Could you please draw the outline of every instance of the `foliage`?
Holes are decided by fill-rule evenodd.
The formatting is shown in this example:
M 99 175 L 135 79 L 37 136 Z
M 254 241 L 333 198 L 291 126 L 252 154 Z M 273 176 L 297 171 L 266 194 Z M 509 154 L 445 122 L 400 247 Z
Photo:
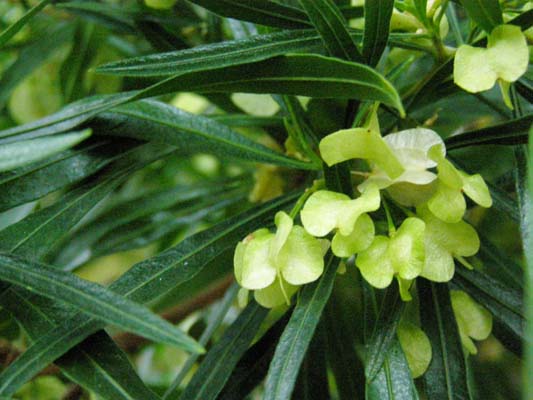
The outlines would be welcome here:
M 533 273 L 531 203 L 531 152 L 526 149 L 533 119 L 533 80 L 530 49 L 533 39 L 533 8 L 526 0 L 365 0 L 42 0 L 0 1 L 0 398 L 29 399 L 329 399 L 532 399 L 533 365 Z

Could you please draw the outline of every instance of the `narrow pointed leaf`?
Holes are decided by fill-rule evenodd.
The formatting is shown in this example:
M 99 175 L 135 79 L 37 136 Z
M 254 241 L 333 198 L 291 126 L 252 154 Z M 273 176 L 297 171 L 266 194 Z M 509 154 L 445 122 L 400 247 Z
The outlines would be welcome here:
M 16 61 L 10 65 L 8 69 L 4 70 L 0 79 L 0 108 L 3 108 L 7 102 L 12 92 L 20 82 L 21 82 L 38 67 L 51 57 L 57 48 L 72 38 L 73 32 L 73 25 L 63 23 L 59 23 L 48 28 L 40 37 L 40 39 L 25 47 L 20 53 Z
M 214 198 L 239 186 L 248 187 L 243 180 L 238 179 L 227 182 L 210 182 L 205 185 L 178 185 L 174 187 L 150 192 L 118 203 L 90 222 L 77 230 L 72 234 L 54 257 L 54 264 L 60 265 L 64 268 L 72 269 L 91 258 L 95 256 L 97 244 L 106 242 L 106 236 L 120 229 L 128 229 L 127 225 L 164 210 L 184 209 L 180 214 L 191 212 L 190 204 L 198 204 L 202 207 L 212 205 Z
M 330 365 L 336 384 L 340 400 L 349 400 L 363 397 L 362 384 L 364 381 L 364 367 L 355 350 L 356 337 L 348 327 L 350 315 L 346 312 L 353 310 L 351 308 L 343 307 L 343 300 L 335 288 L 326 307 L 325 313 L 323 317 L 327 332 L 326 340 L 328 363 Z
M 320 38 L 312 29 L 293 31 L 286 31 L 254 36 L 236 40 L 202 45 L 190 49 L 131 58 L 102 65 L 96 69 L 100 73 L 142 77 L 161 77 L 218 68 L 259 61 L 288 53 L 305 52 L 322 52 L 323 46 Z
M 428 337 L 432 348 L 432 359 L 428 369 L 423 377 L 428 400 L 437 399 L 462 400 L 471 398 L 467 382 L 467 373 L 465 360 L 456 322 L 451 305 L 449 290 L 447 284 L 439 284 L 418 278 L 417 283 L 420 302 L 420 309 L 421 327 Z
M 322 324 L 319 324 L 308 348 L 304 359 L 300 368 L 298 377 L 295 386 L 293 394 L 293 398 L 304 400 L 323 399 L 330 398 L 328 383 L 325 342 L 325 336 L 330 333 L 325 331 Z
M 269 0 L 190 0 L 194 3 L 222 16 L 274 27 L 283 28 L 308 28 L 310 24 L 305 14 L 299 9 Z
M 91 118 L 98 113 L 111 108 L 117 105 L 125 103 L 134 99 L 137 92 L 127 92 L 118 94 L 92 96 L 71 104 L 56 113 L 36 121 L 11 128 L 0 131 L 0 144 L 5 144 L 20 140 L 50 135 L 72 129 Z
M 522 117 L 493 126 L 472 131 L 462 133 L 458 135 L 451 136 L 445 140 L 447 150 L 449 150 L 470 146 L 490 144 L 496 144 L 515 145 L 528 142 L 528 131 L 533 121 L 533 115 L 527 115 Z
M 226 292 L 223 298 L 211 317 L 206 327 L 198 341 L 202 346 L 206 346 L 219 326 L 221 325 L 237 294 L 239 289 L 238 283 L 234 282 Z M 179 373 L 173 381 L 163 396 L 163 400 L 172 398 L 175 391 L 194 365 L 199 356 L 198 354 L 192 354 L 187 360 L 180 370 Z M 211 361 L 206 365 L 212 369 L 205 368 L 212 377 L 213 375 L 211 370 L 215 369 L 214 363 L 217 361 L 217 357 L 212 353 L 214 349 L 211 349 L 203 363 L 207 363 L 207 357 L 211 357 Z M 224 347 L 221 343 L 222 354 L 229 347 L 228 343 L 225 343 Z M 221 364 L 221 360 L 219 359 L 219 365 Z M 224 359 L 224 355 L 220 358 Z
M 211 92 L 234 92 L 287 94 L 307 96 L 321 98 L 338 98 L 380 101 L 396 108 L 403 114 L 403 107 L 398 94 L 392 85 L 383 77 L 372 69 L 364 65 L 316 55 L 306 55 L 292 54 L 254 63 L 212 70 L 186 74 L 168 79 L 144 91 L 143 96 L 154 96 L 180 90 L 189 90 Z
M 375 378 L 366 384 L 366 400 L 418 400 L 419 398 L 407 361 L 398 340 L 395 337 L 388 350 L 383 363 Z
M 18 20 L 0 33 L 0 48 L 3 46 L 15 35 L 36 15 L 47 5 L 52 1 L 50 0 L 42 0 L 30 9 Z
M 469 16 L 483 29 L 488 33 L 490 33 L 494 27 L 503 24 L 502 10 L 501 9 L 498 0 L 461 0 L 461 2 L 465 8 Z
M 330 254 L 322 277 L 317 281 L 307 285 L 302 289 L 299 299 L 289 322 L 278 344 L 266 378 L 265 391 L 265 400 L 284 399 L 289 398 L 294 388 L 300 366 L 313 335 L 332 290 L 338 265 L 338 259 Z
M 400 319 L 404 307 L 404 303 L 400 298 L 398 289 L 392 285 L 387 288 L 382 301 L 372 333 L 366 345 L 367 352 L 365 359 L 365 374 L 368 381 L 373 381 L 378 373 L 382 369 L 382 365 L 388 353 L 389 349 L 396 337 L 396 329 Z
M 522 183 L 525 187 L 525 198 L 528 202 L 522 205 L 522 213 L 524 221 L 521 234 L 524 241 L 523 246 L 524 246 L 526 262 L 526 306 L 525 313 L 526 321 L 525 332 L 526 344 L 524 384 L 524 393 L 532 393 L 533 389 L 533 384 L 528 377 L 533 375 L 533 274 L 533 218 L 531 206 L 531 199 L 533 199 L 533 141 L 531 141 L 533 136 L 533 129 L 530 128 L 529 133 L 530 140 L 527 152 L 527 163 L 524 167 L 527 181 Z
M 208 400 L 215 399 L 224 386 L 226 382 L 238 361 L 248 348 L 256 334 L 262 322 L 268 313 L 268 310 L 260 306 L 253 300 L 240 315 L 237 319 L 226 331 L 222 337 L 209 351 L 196 373 L 179 398 L 181 400 Z
M 348 31 L 346 21 L 337 7 L 331 0 L 299 0 L 313 25 L 320 35 L 328 52 L 332 56 L 347 60 L 361 62 L 363 59 L 360 52 Z
M 236 365 L 224 388 L 217 399 L 220 400 L 240 400 L 246 397 L 255 387 L 259 385 L 266 375 L 278 341 L 291 316 L 291 312 L 287 312 L 284 316 L 279 319 L 255 344 L 249 348 Z
M 102 130 L 107 135 L 126 136 L 139 139 L 169 144 L 177 147 L 181 150 L 193 152 L 198 151 L 223 155 L 243 160 L 257 162 L 265 162 L 289 167 L 307 169 L 314 169 L 318 167 L 305 162 L 287 157 L 255 142 L 223 125 L 203 116 L 191 114 L 164 103 L 152 100 L 141 100 L 141 101 L 115 108 L 112 113 L 100 115 L 94 123 L 95 129 Z
M 389 33 L 390 22 L 394 5 L 394 0 L 377 0 L 373 1 L 366 1 L 364 10 L 365 14 L 365 21 L 363 43 L 363 55 L 369 65 L 374 67 L 378 63 L 384 50 L 387 45 Z
M 0 248 L 5 251 L 20 254 L 29 259 L 38 259 L 50 251 L 55 243 L 67 234 L 70 229 L 80 220 L 99 202 L 133 172 L 166 155 L 174 149 L 149 144 L 135 150 L 129 157 L 125 157 L 100 175 L 100 179 L 91 181 L 68 193 L 61 201 L 30 215 L 22 220 L 0 231 Z
M 89 139 L 76 149 L 68 150 L 42 161 L 0 174 L 0 212 L 8 209 L 40 198 L 54 191 L 81 180 L 93 174 L 104 167 L 117 158 L 121 158 L 133 148 L 140 145 L 137 141 L 114 141 L 107 139 L 94 141 Z
M 56 361 L 56 365 L 60 367 L 65 375 L 85 388 L 96 393 L 105 399 L 135 400 L 140 398 L 148 400 L 156 400 L 157 398 L 142 382 L 135 372 L 126 356 L 105 332 L 101 331 L 94 335 L 85 342 L 72 350 Z M 38 296 L 19 288 L 12 288 L 7 293 L 0 296 L 0 304 L 11 311 L 33 341 L 56 325 L 52 318 L 57 317 L 57 308 L 49 306 L 50 300 Z
M 62 301 L 75 307 L 93 317 L 151 339 L 157 341 L 168 343 L 194 352 L 203 350 L 195 341 L 170 324 L 141 306 L 96 284 L 85 281 L 71 274 L 43 264 L 28 261 L 11 255 L 0 254 L 0 280 L 20 286 L 46 297 Z M 0 392 L 4 386 L 0 386 Z
M 25 166 L 32 163 L 45 159 L 69 148 L 73 147 L 90 136 L 91 130 L 85 130 L 80 132 L 74 132 L 43 138 L 34 139 L 22 141 L 4 145 L 0 145 L 0 172 L 6 171 Z

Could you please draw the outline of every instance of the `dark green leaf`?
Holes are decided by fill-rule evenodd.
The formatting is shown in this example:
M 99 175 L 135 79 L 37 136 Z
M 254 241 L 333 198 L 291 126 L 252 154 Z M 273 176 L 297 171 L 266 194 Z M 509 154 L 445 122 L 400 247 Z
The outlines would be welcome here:
M 85 19 L 109 28 L 118 32 L 133 34 L 137 33 L 134 24 L 134 19 L 139 16 L 140 12 L 139 8 L 131 8 L 124 5 L 118 6 L 95 1 L 69 1 L 67 2 L 56 3 L 56 7 L 70 13 L 80 16 Z
M 411 375 L 407 361 L 398 340 L 394 338 L 388 350 L 381 368 L 374 379 L 366 385 L 366 400 L 418 400 L 418 394 Z
M 275 116 L 271 117 L 261 117 L 244 114 L 225 114 L 221 115 L 214 115 L 209 117 L 215 121 L 226 125 L 232 127 L 246 127 L 250 126 L 263 127 L 279 127 L 283 126 L 283 118 Z
M 17 59 L 8 69 L 3 71 L 0 81 L 0 108 L 4 107 L 15 87 L 37 68 L 53 55 L 59 47 L 72 38 L 73 32 L 73 25 L 64 23 L 59 23 L 50 27 L 41 35 L 40 39 L 25 47 L 20 53 Z
M 480 235 L 481 244 L 478 256 L 483 262 L 483 272 L 487 272 L 490 276 L 506 285 L 514 287 L 521 290 L 524 286 L 524 274 L 523 267 L 493 243 L 486 237 Z
M 66 104 L 82 97 L 85 91 L 83 86 L 84 82 L 84 74 L 86 73 L 91 61 L 94 56 L 99 40 L 103 39 L 98 37 L 94 24 L 80 24 L 77 25 L 74 36 L 73 45 L 68 56 L 61 66 L 60 74 L 63 97 Z
M 363 58 L 347 29 L 347 23 L 337 7 L 331 0 L 299 0 L 317 31 L 320 35 L 328 52 L 332 56 L 351 61 L 363 62 Z
M 281 318 L 251 347 L 246 352 L 242 357 L 234 369 L 224 388 L 217 399 L 220 400 L 240 400 L 245 398 L 263 380 L 267 373 L 268 367 L 272 359 L 278 341 L 289 320 L 292 313 L 288 312 Z
M 470 146 L 489 144 L 499 144 L 514 145 L 522 143 L 527 143 L 528 135 L 528 131 L 533 121 L 533 115 L 526 115 L 526 116 L 492 126 L 451 136 L 445 140 L 446 148 L 450 150 Z
M 110 286 L 111 290 L 137 302 L 146 303 L 159 297 L 199 274 L 208 263 L 236 245 L 237 241 L 259 228 L 270 224 L 277 211 L 291 206 L 301 193 L 297 193 L 276 199 L 234 217 L 210 229 L 190 237 L 174 247 L 152 258 L 135 265 Z M 10 390 L 14 390 L 67 351 L 104 326 L 101 322 L 73 311 L 64 315 L 60 324 L 40 337 L 37 341 L 12 363 L 4 373 L 13 376 Z M 0 293 L 5 289 L 0 283 Z
M 73 233 L 62 247 L 54 259 L 54 265 L 60 265 L 64 268 L 73 269 L 91 258 L 95 257 L 96 248 L 97 244 L 105 244 L 107 235 L 115 233 L 117 229 L 128 230 L 127 226 L 135 221 L 141 220 L 146 223 L 145 218 L 151 215 L 155 215 L 161 211 L 170 209 L 172 216 L 176 215 L 173 211 L 178 210 L 180 215 L 185 215 L 191 211 L 191 205 L 197 205 L 201 207 L 213 205 L 213 199 L 216 199 L 225 192 L 230 192 L 240 186 L 247 187 L 241 178 L 227 182 L 211 182 L 200 185 L 181 185 L 166 189 L 153 191 L 118 203 L 90 222 Z
M 448 286 L 444 283 L 435 283 L 419 278 L 417 284 L 419 294 L 421 327 L 428 337 L 432 348 L 432 358 L 428 369 L 423 377 L 428 400 L 439 399 L 462 400 L 471 398 L 467 382 L 467 373 L 465 360 L 456 322 L 451 303 Z
M 400 319 L 404 307 L 404 303 L 400 298 L 398 288 L 392 284 L 386 290 L 382 301 L 379 307 L 379 311 L 377 317 L 372 333 L 366 344 L 365 370 L 365 374 L 369 382 L 373 381 L 380 370 L 390 347 L 396 337 L 396 329 Z
M 157 84 L 143 92 L 143 96 L 154 96 L 177 91 L 189 90 L 211 92 L 233 92 L 289 94 L 323 98 L 341 98 L 379 101 L 395 107 L 403 114 L 403 107 L 398 94 L 392 85 L 383 77 L 372 69 L 364 65 L 316 55 L 302 55 L 294 54 L 274 58 L 258 62 L 225 68 L 186 74 L 170 78 Z
M 394 5 L 394 0 L 376 0 L 365 2 L 365 22 L 363 44 L 363 55 L 369 65 L 374 67 L 378 63 L 384 50 L 387 45 L 389 32 L 390 22 Z
M 269 0 L 190 0 L 194 3 L 222 16 L 280 28 L 308 28 L 310 24 L 305 14 L 299 9 Z
M 174 149 L 148 144 L 133 151 L 128 157 L 124 157 L 99 175 L 99 179 L 95 179 L 68 193 L 58 202 L 33 214 L 10 226 L 0 232 L 0 248 L 5 251 L 20 254 L 29 259 L 38 259 L 50 251 L 55 243 L 67 234 L 69 230 L 91 210 L 94 206 L 123 181 L 133 172 L 166 155 Z
M 501 9 L 498 0 L 461 0 L 461 2 L 465 8 L 469 16 L 483 29 L 488 33 L 490 33 L 494 27 L 503 24 L 502 10 Z
M 346 311 L 354 311 L 343 307 L 343 299 L 338 294 L 337 288 L 335 287 L 328 303 L 323 317 L 327 332 L 326 341 L 328 362 L 334 376 L 338 393 L 341 400 L 351 400 L 363 397 L 362 384 L 364 381 L 364 367 L 355 350 L 355 338 L 353 332 L 348 328 L 350 315 Z
M 304 52 L 321 52 L 323 48 L 320 38 L 312 29 L 294 31 L 285 31 L 262 35 L 253 36 L 241 39 L 203 45 L 190 49 L 131 58 L 103 65 L 98 68 L 97 72 L 109 74 L 144 77 L 160 77 L 212 69 L 258 61 L 289 53 Z
M 235 281 L 230 288 L 226 292 L 223 298 L 211 317 L 206 327 L 198 341 L 202 346 L 206 346 L 219 326 L 220 326 L 228 312 L 239 290 L 239 286 Z M 180 370 L 178 374 L 163 396 L 163 400 L 173 397 L 173 393 L 190 371 L 199 356 L 196 354 L 192 354 L 187 360 Z M 208 364 L 205 369 L 209 370 L 208 366 L 215 369 L 213 364 L 208 363 L 207 362 L 208 357 L 212 357 L 211 362 L 216 364 L 217 358 L 212 352 L 212 348 L 203 362 Z M 220 363 L 224 357 L 223 355 L 218 361 Z M 227 346 L 232 346 L 226 342 L 226 352 L 227 350 Z
M 325 342 L 326 336 L 330 333 L 325 331 L 322 324 L 319 324 L 308 348 L 306 354 L 299 371 L 292 398 L 296 400 L 303 400 L 324 399 L 330 398 L 327 375 L 326 355 Z
M 6 29 L 0 33 L 0 48 L 3 46 L 15 35 L 36 15 L 47 5 L 52 1 L 50 0 L 42 0 L 34 6 L 24 14 L 21 18 L 11 25 Z
M 330 254 L 327 258 L 324 274 L 319 280 L 304 287 L 301 292 L 296 306 L 289 322 L 276 348 L 275 354 L 270 366 L 265 385 L 265 400 L 282 399 L 288 399 L 292 393 L 304 355 L 313 337 L 314 332 L 319 322 L 323 310 L 331 293 L 336 275 L 339 260 Z
M 156 400 L 156 396 L 144 385 L 135 372 L 126 356 L 103 331 L 95 334 L 82 344 L 76 347 L 55 362 L 62 370 L 64 374 L 75 382 L 107 399 L 135 400 L 139 399 Z M 31 340 L 34 340 L 55 326 L 55 322 L 52 318 L 58 319 L 59 313 L 50 300 L 41 297 L 19 288 L 12 288 L 0 297 L 0 304 L 10 310 L 24 328 Z
M 472 298 L 490 311 L 494 318 L 504 324 L 519 337 L 523 337 L 523 327 L 524 323 L 522 293 L 519 288 L 507 286 L 484 273 L 477 271 L 471 271 L 461 267 L 457 267 L 456 276 L 453 281 L 463 290 L 472 296 Z
M 75 149 L 65 151 L 55 156 L 34 164 L 0 174 L 0 212 L 8 209 L 40 198 L 54 191 L 81 180 L 95 173 L 116 159 L 121 158 L 128 154 L 130 150 L 139 145 L 136 141 L 115 140 L 107 139 L 93 140 L 89 139 Z
M 71 274 L 43 264 L 28 261 L 12 255 L 0 254 L 0 279 L 52 299 L 62 301 L 75 307 L 93 317 L 151 339 L 171 344 L 190 351 L 202 351 L 201 346 L 169 323 L 152 313 L 147 309 L 96 284 L 86 281 Z M 10 378 L 0 379 L 3 384 L 0 388 L 0 394 L 9 387 Z
M 210 349 L 202 363 L 183 393 L 179 398 L 183 400 L 195 399 L 202 400 L 208 400 L 215 399 L 224 386 L 225 383 L 230 376 L 233 369 L 241 357 L 246 351 L 254 338 L 262 322 L 268 313 L 268 309 L 262 308 L 253 300 L 240 315 L 237 319 L 226 331 L 220 340 Z
M 120 93 L 122 94 L 92 96 L 70 104 L 58 112 L 46 117 L 33 122 L 0 131 L 0 144 L 9 143 L 15 141 L 49 135 L 71 129 L 86 121 L 98 113 L 111 108 L 117 105 L 133 100 L 138 92 Z
M 93 124 L 94 130 L 110 135 L 119 136 L 126 136 L 139 139 L 169 144 L 178 147 L 178 149 L 191 152 L 198 151 L 217 154 L 248 161 L 270 163 L 294 168 L 307 169 L 317 169 L 317 166 L 287 157 L 255 142 L 236 132 L 224 125 L 202 116 L 191 114 L 164 103 L 152 100 L 143 100 L 138 102 L 115 108 L 112 113 L 106 113 L 99 116 Z
M 533 389 L 533 384 L 529 378 L 533 373 L 533 276 L 533 219 L 531 207 L 531 199 L 533 199 L 533 129 L 530 129 L 529 134 L 530 144 L 527 152 L 528 160 L 526 165 L 527 183 L 525 183 L 526 189 L 526 203 L 522 211 L 525 215 L 525 219 L 523 227 L 522 236 L 525 240 L 523 244 L 525 252 L 526 262 L 526 285 L 527 289 L 526 294 L 526 307 L 525 314 L 527 323 L 525 329 L 526 347 L 525 364 L 524 393 L 532 393 Z
M 248 194 L 241 190 L 236 190 L 231 192 L 225 193 L 199 203 L 200 204 L 190 206 L 174 213 L 169 211 L 156 214 L 150 219 L 143 219 L 126 225 L 105 235 L 95 243 L 92 255 L 97 257 L 103 255 L 145 247 L 157 240 L 166 236 L 189 230 L 193 231 L 199 225 L 201 221 L 208 220 L 210 216 L 216 215 L 223 210 L 247 200 L 246 199 Z

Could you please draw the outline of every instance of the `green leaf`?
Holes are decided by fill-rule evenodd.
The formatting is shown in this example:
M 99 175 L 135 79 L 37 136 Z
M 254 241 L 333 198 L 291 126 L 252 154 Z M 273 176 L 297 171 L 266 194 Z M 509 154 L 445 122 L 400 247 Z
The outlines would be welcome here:
M 235 190 L 208 199 L 174 212 L 168 211 L 151 216 L 147 219 L 142 219 L 122 226 L 104 235 L 94 244 L 92 253 L 87 255 L 94 257 L 145 247 L 162 238 L 188 234 L 204 222 L 208 223 L 211 215 L 216 215 L 220 212 L 246 200 L 248 193 L 241 190 Z
M 187 400 L 191 399 L 206 400 L 215 399 L 224 386 L 224 385 L 238 361 L 248 348 L 255 336 L 262 322 L 268 314 L 268 309 L 262 308 L 253 300 L 240 315 L 234 323 L 227 329 L 221 339 L 210 349 L 202 363 L 190 382 L 180 397 L 181 400 Z
M 362 62 L 363 59 L 353 39 L 348 32 L 346 21 L 335 4 L 330 0 L 299 0 L 300 4 L 302 5 L 313 25 L 320 35 L 329 54 L 332 56 L 351 61 Z
M 268 367 L 274 354 L 275 348 L 280 337 L 291 316 L 291 312 L 287 312 L 252 346 L 243 355 L 234 369 L 223 390 L 217 398 L 219 400 L 239 400 L 243 399 L 257 386 L 258 386 L 267 374 Z
M 372 382 L 377 376 L 380 371 L 391 346 L 396 339 L 396 330 L 404 307 L 404 303 L 400 298 L 398 289 L 394 285 L 386 289 L 382 302 L 379 308 L 379 312 L 372 333 L 365 346 L 366 350 L 365 361 L 365 374 L 368 382 Z M 375 288 L 371 290 L 375 293 Z
M 325 331 L 323 324 L 319 324 L 316 331 L 306 352 L 305 357 L 299 370 L 298 376 L 293 393 L 292 398 L 302 400 L 325 399 L 330 398 L 328 383 L 326 357 L 325 341 L 326 337 L 330 333 Z
M 456 268 L 457 275 L 453 281 L 460 288 L 468 293 L 475 300 L 490 311 L 494 317 L 494 319 L 499 321 L 510 329 L 513 333 L 519 337 L 523 337 L 523 327 L 525 322 L 523 311 L 522 291 L 518 288 L 510 287 L 482 272 L 473 270 L 473 272 L 464 268 Z
M 286 399 L 290 397 L 295 384 L 300 366 L 325 306 L 331 293 L 337 270 L 339 260 L 329 253 L 326 264 L 325 272 L 319 280 L 304 287 L 301 292 L 299 299 L 289 322 L 276 348 L 275 354 L 270 366 L 265 385 L 265 400 Z
M 42 0 L 26 12 L 23 16 L 10 26 L 0 33 L 0 48 L 2 47 L 15 35 L 36 15 L 47 5 L 52 1 L 50 0 Z
M 20 53 L 16 61 L 10 65 L 8 69 L 4 70 L 0 79 L 0 108 L 4 107 L 12 92 L 19 83 L 38 67 L 51 57 L 57 50 L 61 46 L 72 38 L 73 32 L 73 25 L 65 23 L 58 23 L 49 27 L 40 35 L 40 39 L 25 47 Z
M 116 159 L 127 156 L 133 148 L 140 145 L 137 141 L 115 140 L 106 139 L 96 140 L 89 139 L 75 149 L 67 150 L 45 160 L 23 167 L 0 174 L 0 212 L 8 209 L 40 198 L 56 190 L 81 180 L 97 172 Z
M 151 339 L 174 345 L 180 348 L 195 352 L 202 351 L 201 346 L 169 323 L 152 313 L 147 309 L 98 285 L 79 278 L 72 274 L 61 271 L 56 268 L 42 264 L 28 261 L 12 255 L 0 254 L 0 279 L 22 287 L 54 300 L 62 301 L 75 307 L 93 317 Z M 9 386 L 9 379 L 0 381 L 5 383 L 0 387 L 0 394 Z
M 229 249 L 233 249 L 237 241 L 252 231 L 270 222 L 278 210 L 291 206 L 302 193 L 296 193 L 276 199 L 240 214 L 205 231 L 189 237 L 176 246 L 152 258 L 135 265 L 110 286 L 111 290 L 131 300 L 144 303 L 159 297 L 199 274 L 206 265 Z M 103 327 L 101 322 L 73 310 L 69 313 L 64 315 L 61 323 L 44 334 L 13 363 L 4 373 L 13 376 L 12 389 L 18 387 L 67 351 L 87 337 Z M 3 288 L 0 284 L 0 294 Z
M 530 129 L 529 134 L 530 142 L 527 154 L 529 157 L 524 171 L 527 175 L 527 182 L 522 182 L 526 189 L 526 200 L 530 200 L 525 205 L 523 204 L 521 209 L 522 213 L 526 218 L 522 227 L 523 231 L 521 233 L 524 240 L 523 246 L 524 246 L 526 262 L 526 307 L 525 314 L 526 318 L 525 337 L 528 344 L 526 345 L 525 364 L 524 393 L 532 393 L 533 387 L 533 383 L 526 377 L 533 375 L 533 349 L 531 345 L 533 342 L 533 222 L 531 206 L 531 200 L 533 197 L 533 141 L 530 140 L 533 136 L 533 129 Z
M 141 7 L 129 7 L 124 4 L 120 6 L 93 1 L 68 1 L 54 4 L 56 7 L 68 13 L 73 14 L 111 29 L 122 33 L 131 34 L 139 34 L 135 26 L 135 19 L 142 19 Z
M 526 115 L 526 116 L 518 118 L 492 126 L 451 136 L 445 140 L 447 150 L 451 150 L 469 146 L 492 144 L 515 145 L 528 142 L 528 131 L 533 121 L 533 115 Z
M 75 382 L 109 400 L 114 399 L 134 400 L 138 399 L 157 400 L 156 396 L 144 385 L 135 372 L 126 356 L 102 330 L 94 335 L 85 342 L 67 353 L 55 362 L 62 370 L 64 374 Z M 12 288 L 0 297 L 0 305 L 10 310 L 24 328 L 30 339 L 34 341 L 40 336 L 54 327 L 60 313 L 54 305 L 50 306 L 51 301 L 20 288 Z
M 0 232 L 0 248 L 6 251 L 19 254 L 30 259 L 37 259 L 43 256 L 51 250 L 53 245 L 59 240 L 101 200 L 133 172 L 166 155 L 174 149 L 163 148 L 149 144 L 136 149 L 129 156 L 118 161 L 106 171 L 99 174 L 99 178 L 83 185 L 67 194 L 58 202 L 33 214 L 10 226 Z
M 227 192 L 231 193 L 240 186 L 247 187 L 246 182 L 241 179 L 236 179 L 226 182 L 209 182 L 205 184 L 191 185 L 179 185 L 165 189 L 152 191 L 117 203 L 96 218 L 74 232 L 62 246 L 54 258 L 54 264 L 71 269 L 75 268 L 89 259 L 96 256 L 97 249 L 106 244 L 108 239 L 115 240 L 114 233 L 118 233 L 122 230 L 129 231 L 133 222 L 142 220 L 151 215 L 157 215 L 161 211 L 166 210 L 173 211 L 168 215 L 172 219 L 176 219 L 175 211 L 179 211 L 177 218 L 187 219 L 187 213 L 201 211 L 205 205 L 207 213 L 213 205 L 213 200 L 218 201 L 219 196 Z
M 316 55 L 307 55 L 291 54 L 253 63 L 212 70 L 186 74 L 170 78 L 157 84 L 143 92 L 143 96 L 152 96 L 179 91 L 187 90 L 205 92 L 226 92 L 271 93 L 299 95 L 321 98 L 339 98 L 380 101 L 396 108 L 403 114 L 403 107 L 398 94 L 392 85 L 384 78 L 372 69 L 364 65 Z
M 316 169 L 317 167 L 305 162 L 287 157 L 253 141 L 229 128 L 206 117 L 191 114 L 164 103 L 152 100 L 143 100 L 134 103 L 114 108 L 112 112 L 101 115 L 91 124 L 95 129 L 107 135 L 132 137 L 132 138 L 169 144 L 175 146 L 180 150 L 204 152 L 218 154 L 247 161 L 264 162 L 295 168 L 306 169 Z
M 394 5 L 394 0 L 378 0 L 374 1 L 366 1 L 364 10 L 365 16 L 365 20 L 363 44 L 363 54 L 369 66 L 375 66 L 379 61 L 384 50 L 387 45 L 389 32 L 390 22 Z
M 86 121 L 98 113 L 111 108 L 117 105 L 133 100 L 138 92 L 127 92 L 119 94 L 92 96 L 70 104 L 59 111 L 51 115 L 33 122 L 0 131 L 0 144 L 4 144 L 20 140 L 50 135 L 71 129 Z
M 95 55 L 98 44 L 98 36 L 94 24 L 79 24 L 76 28 L 74 36 L 73 45 L 68 56 L 61 66 L 60 74 L 64 103 L 69 103 L 82 97 L 85 91 L 83 85 L 85 83 L 84 78 L 91 61 Z
M 88 138 L 91 134 L 91 130 L 87 129 L 79 132 L 75 132 L 43 138 L 25 140 L 0 146 L 0 172 L 6 171 L 25 166 L 34 162 L 40 161 L 67 149 L 73 147 L 82 141 Z
M 364 367 L 355 350 L 356 338 L 354 332 L 350 327 L 351 319 L 350 315 L 355 311 L 353 307 L 347 307 L 343 296 L 339 294 L 343 288 L 335 286 L 332 294 L 324 312 L 324 321 L 327 332 L 326 339 L 326 355 L 334 377 L 340 400 L 352 400 L 358 398 L 363 398 Z
M 308 28 L 310 24 L 305 14 L 299 9 L 269 0 L 190 0 L 194 3 L 222 16 L 274 27 L 294 29 Z
M 502 12 L 498 0 L 461 0 L 461 2 L 465 8 L 469 16 L 483 29 L 488 33 L 490 33 L 494 27 L 503 24 Z
M 251 126 L 262 127 L 279 127 L 283 126 L 283 118 L 275 116 L 271 117 L 260 117 L 244 114 L 225 114 L 221 115 L 214 115 L 209 117 L 215 121 L 226 125 L 230 127 L 247 127 Z
M 400 345 L 397 339 L 394 337 L 381 368 L 373 380 L 366 385 L 366 400 L 419 400 L 418 394 L 411 375 L 407 361 Z
M 419 294 L 421 327 L 430 340 L 432 349 L 432 359 L 428 369 L 423 377 L 428 400 L 437 399 L 471 399 L 467 382 L 467 371 L 461 342 L 451 304 L 448 286 L 444 283 L 440 284 L 431 282 L 424 279 L 417 279 L 417 285 Z
M 206 346 L 219 326 L 221 325 L 238 293 L 239 285 L 234 282 L 230 288 L 226 292 L 220 303 L 209 320 L 206 327 L 198 341 L 202 346 Z M 198 354 L 192 354 L 181 368 L 179 373 L 168 388 L 163 396 L 163 400 L 170 398 L 194 365 L 199 356 Z M 211 362 L 206 365 L 210 366 L 214 369 L 212 363 L 216 361 L 215 357 L 211 354 Z M 207 363 L 207 355 L 203 363 Z M 226 342 L 225 346 L 227 350 L 228 345 Z
M 99 73 L 141 77 L 161 77 L 224 67 L 254 62 L 289 53 L 304 52 L 320 52 L 323 46 L 319 36 L 311 29 L 293 31 L 285 31 L 253 36 L 246 38 L 202 45 L 190 49 L 130 58 L 102 65 L 96 69 Z

